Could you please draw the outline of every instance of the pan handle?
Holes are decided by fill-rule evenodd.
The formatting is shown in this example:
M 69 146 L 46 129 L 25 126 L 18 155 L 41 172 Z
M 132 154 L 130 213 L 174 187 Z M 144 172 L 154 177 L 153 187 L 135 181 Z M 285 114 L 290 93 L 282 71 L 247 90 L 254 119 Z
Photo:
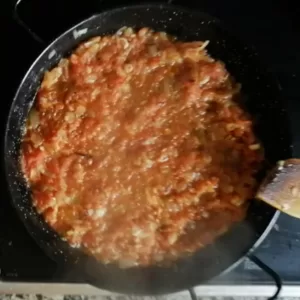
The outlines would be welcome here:
M 19 5 L 21 4 L 22 0 L 17 0 L 14 5 L 13 13 L 13 17 L 19 25 L 25 29 L 31 36 L 32 38 L 40 44 L 45 44 L 44 40 L 38 35 L 23 21 L 18 12 Z
M 270 300 L 276 300 L 282 288 L 282 281 L 279 275 L 272 269 L 264 263 L 256 256 L 252 254 L 248 254 L 247 256 L 249 260 L 256 264 L 258 266 L 269 275 L 272 277 L 275 282 L 277 289 L 277 290 L 274 295 L 267 299 Z

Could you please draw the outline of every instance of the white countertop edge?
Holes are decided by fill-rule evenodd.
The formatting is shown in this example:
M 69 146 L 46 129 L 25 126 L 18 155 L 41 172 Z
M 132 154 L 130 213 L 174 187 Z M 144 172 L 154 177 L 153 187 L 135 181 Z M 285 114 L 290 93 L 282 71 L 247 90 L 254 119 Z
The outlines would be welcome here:
M 31 283 L 9 282 L 0 282 L 0 294 L 31 294 L 54 295 L 74 295 L 113 296 L 118 296 L 118 294 L 96 288 L 87 284 L 76 284 L 54 283 Z M 208 296 L 252 296 L 269 297 L 274 294 L 276 289 L 275 285 L 203 285 L 195 288 L 195 291 L 198 296 Z M 291 297 L 300 296 L 300 285 L 285 285 L 282 288 L 280 295 L 282 297 Z M 179 293 L 171 294 L 168 296 L 174 299 L 189 296 L 188 290 Z

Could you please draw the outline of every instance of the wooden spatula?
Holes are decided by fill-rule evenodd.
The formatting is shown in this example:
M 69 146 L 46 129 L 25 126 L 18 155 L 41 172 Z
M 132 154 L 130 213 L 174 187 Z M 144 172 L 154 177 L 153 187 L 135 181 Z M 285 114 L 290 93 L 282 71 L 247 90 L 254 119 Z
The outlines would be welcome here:
M 279 161 L 276 166 L 266 177 L 259 188 L 257 193 L 256 198 L 261 200 L 265 202 L 279 210 L 287 214 L 295 217 L 300 219 L 300 159 L 290 159 L 283 161 Z

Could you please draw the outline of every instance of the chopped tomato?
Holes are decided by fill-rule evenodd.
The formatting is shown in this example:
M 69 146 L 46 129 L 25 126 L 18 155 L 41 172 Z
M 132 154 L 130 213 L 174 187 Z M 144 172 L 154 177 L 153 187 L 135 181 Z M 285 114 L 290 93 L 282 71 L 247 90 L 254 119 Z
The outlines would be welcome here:
M 117 35 L 94 38 L 85 42 L 69 57 L 61 61 L 57 67 L 47 72 L 40 88 L 31 118 L 34 122 L 27 128 L 22 146 L 22 158 L 23 170 L 32 191 L 33 203 L 49 224 L 73 247 L 80 247 L 104 263 L 117 263 L 122 267 L 145 266 L 176 259 L 188 253 L 192 253 L 211 242 L 244 217 L 247 201 L 256 189 L 255 175 L 263 159 L 263 152 L 252 128 L 253 122 L 238 103 L 240 86 L 233 81 L 223 63 L 215 60 L 206 53 L 207 42 L 183 42 L 175 40 L 164 33 L 157 33 L 145 28 L 136 33 L 129 27 Z

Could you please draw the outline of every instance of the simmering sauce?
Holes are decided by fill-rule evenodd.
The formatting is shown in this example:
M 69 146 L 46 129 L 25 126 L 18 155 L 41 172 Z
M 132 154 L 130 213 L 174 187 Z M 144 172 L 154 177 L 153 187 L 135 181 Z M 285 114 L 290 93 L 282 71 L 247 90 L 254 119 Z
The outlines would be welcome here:
M 210 57 L 205 50 L 206 42 L 180 42 L 163 33 L 157 33 L 145 28 L 135 32 L 130 28 L 126 28 L 111 36 L 95 37 L 80 45 L 69 58 L 62 59 L 58 66 L 45 74 L 34 105 L 28 117 L 22 145 L 22 167 L 32 193 L 33 204 L 51 226 L 73 247 L 80 247 L 104 263 L 116 263 L 123 267 L 142 266 L 173 260 L 196 251 L 227 230 L 231 225 L 244 217 L 247 199 L 252 197 L 256 186 L 255 175 L 263 158 L 263 152 L 253 132 L 252 121 L 239 105 L 240 87 L 228 73 L 223 63 Z

